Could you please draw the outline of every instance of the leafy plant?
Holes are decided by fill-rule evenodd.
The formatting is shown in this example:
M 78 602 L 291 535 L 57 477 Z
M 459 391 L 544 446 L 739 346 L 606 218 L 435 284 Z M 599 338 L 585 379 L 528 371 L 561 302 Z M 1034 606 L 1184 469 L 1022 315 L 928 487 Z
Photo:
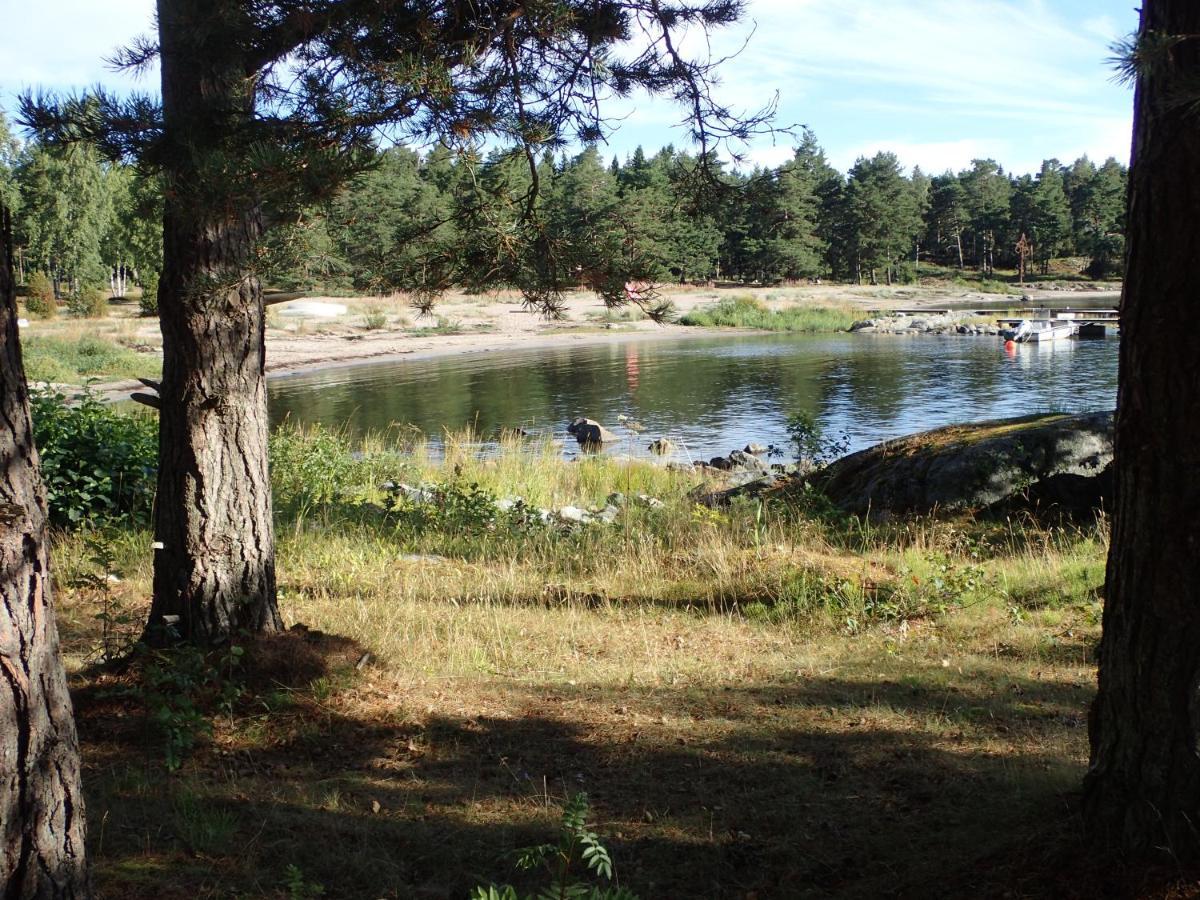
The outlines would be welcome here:
M 287 892 L 288 900 L 308 900 L 324 896 L 325 890 L 323 885 L 307 881 L 301 869 L 294 864 L 289 864 L 286 869 L 282 884 Z
M 378 330 L 384 328 L 388 322 L 388 317 L 386 311 L 378 307 L 374 307 L 367 310 L 364 314 L 363 318 L 364 328 L 367 330 Z
M 47 490 L 52 523 L 61 526 L 74 526 L 85 522 L 100 523 L 124 519 L 145 523 L 149 517 L 154 492 L 157 457 L 157 427 L 151 418 L 120 413 L 88 393 L 72 402 L 56 391 L 32 391 L 31 404 L 35 440 L 40 453 L 42 474 Z
M 495 495 L 475 483 L 466 483 L 455 480 L 423 486 L 416 490 L 400 488 L 393 489 L 391 513 L 400 525 L 416 532 L 435 530 L 458 534 L 477 534 L 494 528 L 498 512 Z
M 138 643 L 137 648 L 142 655 L 141 676 L 138 689 L 151 723 L 161 736 L 165 764 L 170 771 L 178 769 L 199 740 L 213 731 L 208 712 L 216 708 L 231 711 L 242 693 L 242 686 L 236 677 L 244 649 L 235 643 L 211 652 L 186 643 L 162 650 Z
M 795 449 L 797 461 L 823 465 L 845 454 L 849 448 L 849 434 L 842 432 L 835 436 L 827 436 L 815 418 L 807 412 L 801 412 L 788 417 L 785 428 Z
M 597 884 L 599 880 L 612 881 L 613 867 L 610 855 L 597 836 L 586 824 L 589 808 L 586 793 L 579 793 L 569 800 L 563 811 L 557 842 L 526 847 L 516 851 L 515 866 L 524 871 L 542 870 L 549 879 L 548 883 L 534 894 L 526 895 L 527 900 L 637 900 L 637 896 L 622 887 Z M 521 900 L 517 890 L 509 885 L 493 885 L 475 887 L 470 896 L 472 900 Z
M 132 613 L 121 605 L 112 590 L 113 581 L 116 576 L 114 547 L 108 536 L 101 532 L 85 537 L 84 545 L 92 568 L 79 573 L 72 581 L 72 587 L 91 593 L 100 602 L 100 611 L 94 616 L 101 626 L 101 642 L 97 655 L 102 663 L 110 663 L 123 657 L 132 647 L 138 638 L 141 617 Z

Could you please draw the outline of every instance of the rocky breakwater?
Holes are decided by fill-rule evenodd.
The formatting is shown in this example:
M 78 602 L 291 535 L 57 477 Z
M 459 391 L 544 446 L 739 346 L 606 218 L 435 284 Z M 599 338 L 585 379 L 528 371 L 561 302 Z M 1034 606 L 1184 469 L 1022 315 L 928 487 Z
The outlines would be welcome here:
M 1076 415 L 1052 414 L 946 427 L 882 443 L 842 458 L 805 479 L 843 512 L 880 519 L 905 514 L 1021 507 L 1054 508 L 1068 514 L 1084 516 L 1111 503 L 1113 432 L 1112 412 Z
M 902 335 L 922 335 L 998 336 L 1000 332 L 999 326 L 979 314 L 969 312 L 931 312 L 927 314 L 883 314 L 856 322 L 848 329 L 852 333 L 872 333 Z

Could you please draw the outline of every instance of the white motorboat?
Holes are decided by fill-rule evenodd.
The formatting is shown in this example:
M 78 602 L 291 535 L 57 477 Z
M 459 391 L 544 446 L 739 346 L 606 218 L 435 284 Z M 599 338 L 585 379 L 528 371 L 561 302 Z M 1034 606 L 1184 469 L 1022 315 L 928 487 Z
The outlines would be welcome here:
M 1071 337 L 1075 332 L 1077 327 L 1073 322 L 1061 320 L 1024 320 L 1015 328 L 1011 340 L 1022 343 L 1038 343 L 1058 340 Z

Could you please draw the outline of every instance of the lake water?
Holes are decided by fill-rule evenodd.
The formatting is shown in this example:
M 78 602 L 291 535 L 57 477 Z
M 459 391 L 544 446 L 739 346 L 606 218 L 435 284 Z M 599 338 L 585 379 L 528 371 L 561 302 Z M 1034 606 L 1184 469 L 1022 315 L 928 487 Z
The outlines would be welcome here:
M 489 353 L 343 367 L 271 380 L 270 387 L 272 420 L 324 424 L 358 434 L 410 423 L 434 439 L 445 429 L 473 428 L 485 438 L 508 426 L 565 438 L 565 424 L 581 414 L 602 422 L 624 439 L 608 451 L 643 455 L 650 440 L 665 436 L 677 444 L 681 458 L 708 458 L 752 442 L 786 446 L 785 424 L 790 414 L 809 413 L 828 435 L 846 434 L 852 451 L 887 439 L 942 425 L 1056 410 L 1076 412 L 1112 409 L 1115 403 L 1118 339 L 1026 344 L 1006 352 L 997 337 L 840 335 L 813 336 L 750 336 L 648 340 Z M 623 426 L 620 415 L 640 424 L 640 433 Z M 573 440 L 567 439 L 564 453 L 577 452 Z

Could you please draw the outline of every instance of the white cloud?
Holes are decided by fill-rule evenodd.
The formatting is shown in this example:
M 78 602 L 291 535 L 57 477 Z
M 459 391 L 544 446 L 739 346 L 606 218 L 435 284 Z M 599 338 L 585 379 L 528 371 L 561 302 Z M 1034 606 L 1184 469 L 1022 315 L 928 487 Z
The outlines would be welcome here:
M 996 158 L 1002 161 L 1006 159 L 1007 144 L 998 147 L 998 141 L 978 138 L 967 138 L 950 141 L 929 141 L 925 142 L 902 138 L 874 140 L 848 148 L 833 155 L 830 160 L 831 164 L 844 171 L 850 168 L 858 158 L 871 157 L 881 152 L 893 152 L 907 170 L 918 165 L 927 175 L 939 174 L 948 170 L 957 172 L 969 166 L 971 160 L 979 158 Z

